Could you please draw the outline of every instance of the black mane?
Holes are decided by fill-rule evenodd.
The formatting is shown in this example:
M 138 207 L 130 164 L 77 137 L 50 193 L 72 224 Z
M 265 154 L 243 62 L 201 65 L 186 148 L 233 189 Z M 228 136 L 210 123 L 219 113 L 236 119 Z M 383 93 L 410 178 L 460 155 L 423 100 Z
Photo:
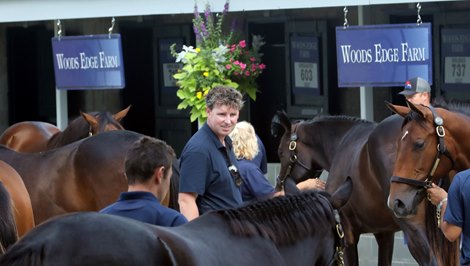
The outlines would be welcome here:
M 317 116 L 310 120 L 308 121 L 312 122 L 331 121 L 347 121 L 365 123 L 370 124 L 374 124 L 375 122 L 367 120 L 357 117 L 350 116 L 344 115 L 331 116 L 327 116 L 319 115 L 321 116 Z
M 328 200 L 325 192 L 312 191 L 298 195 L 291 195 L 258 202 L 240 208 L 218 211 L 227 221 L 233 233 L 242 236 L 260 236 L 271 240 L 278 245 L 287 245 L 315 234 L 322 235 L 329 232 L 335 223 L 333 210 Z

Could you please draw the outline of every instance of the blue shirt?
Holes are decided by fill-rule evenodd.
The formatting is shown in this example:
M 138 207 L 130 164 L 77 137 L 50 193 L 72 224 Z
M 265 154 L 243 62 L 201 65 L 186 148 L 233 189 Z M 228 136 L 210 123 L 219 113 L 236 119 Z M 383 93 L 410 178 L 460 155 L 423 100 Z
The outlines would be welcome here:
M 103 213 L 116 215 L 134 219 L 142 222 L 162 226 L 176 226 L 184 224 L 188 222 L 186 218 L 180 213 L 175 210 L 162 206 L 156 197 L 151 192 L 138 191 L 133 192 L 122 192 L 118 201 L 101 210 L 100 213 Z
M 448 201 L 446 210 L 444 216 L 444 221 L 462 228 L 460 263 L 463 265 L 470 262 L 470 170 L 466 170 L 460 172 L 454 176 L 453 180 L 449 188 L 448 195 Z
M 256 135 L 258 144 L 259 150 L 255 157 L 252 160 L 260 169 L 263 174 L 267 174 L 267 156 L 265 147 L 258 135 Z
M 207 211 L 239 207 L 243 202 L 241 197 L 240 188 L 235 185 L 234 179 L 228 169 L 228 164 L 226 158 L 228 152 L 232 164 L 237 165 L 237 161 L 234 153 L 232 147 L 231 139 L 227 136 L 224 140 L 228 150 L 223 145 L 207 124 L 204 124 L 191 138 L 184 147 L 180 160 L 180 184 L 179 191 L 187 193 L 197 193 L 196 203 L 198 207 L 199 214 L 203 214 Z
M 271 197 L 275 192 L 274 188 L 271 184 L 263 174 L 258 166 L 252 161 L 244 159 L 240 159 L 238 163 L 240 173 L 243 179 L 243 183 L 241 188 L 243 201 L 248 202 L 255 200 L 266 199 Z

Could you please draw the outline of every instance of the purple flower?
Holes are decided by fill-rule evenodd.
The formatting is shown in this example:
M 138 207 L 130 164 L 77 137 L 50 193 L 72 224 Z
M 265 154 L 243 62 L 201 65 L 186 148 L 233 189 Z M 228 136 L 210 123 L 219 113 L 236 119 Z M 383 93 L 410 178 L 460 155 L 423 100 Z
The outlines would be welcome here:
M 227 14 L 229 9 L 229 0 L 227 0 L 224 6 L 223 13 L 223 15 Z

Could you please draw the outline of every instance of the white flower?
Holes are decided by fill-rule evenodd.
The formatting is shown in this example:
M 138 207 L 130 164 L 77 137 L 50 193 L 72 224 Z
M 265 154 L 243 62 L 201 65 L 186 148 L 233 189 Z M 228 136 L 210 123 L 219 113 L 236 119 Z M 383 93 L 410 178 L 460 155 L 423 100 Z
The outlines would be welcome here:
M 218 45 L 220 46 L 212 50 L 212 56 L 217 63 L 221 63 L 225 62 L 226 58 L 225 57 L 226 53 L 230 50 L 224 45 Z
M 180 53 L 179 52 L 175 61 L 178 63 L 179 62 L 186 63 L 189 61 L 186 58 L 186 54 L 189 53 L 196 53 L 196 50 L 192 47 L 194 46 L 189 46 L 183 45 L 182 49 L 183 49 Z

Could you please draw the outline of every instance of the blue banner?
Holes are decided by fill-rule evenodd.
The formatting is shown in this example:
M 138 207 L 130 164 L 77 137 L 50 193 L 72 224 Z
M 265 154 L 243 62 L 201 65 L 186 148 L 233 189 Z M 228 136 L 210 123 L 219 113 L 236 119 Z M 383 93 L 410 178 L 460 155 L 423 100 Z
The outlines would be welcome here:
M 377 87 L 402 86 L 406 80 L 417 76 L 422 77 L 432 84 L 432 48 L 431 23 L 424 23 L 420 25 L 414 23 L 412 24 L 401 24 L 379 25 L 340 27 L 336 27 L 336 43 L 338 74 L 338 83 L 339 87 L 351 87 L 366 86 Z
M 319 54 L 318 39 L 317 37 L 297 36 L 292 36 L 290 39 L 291 61 L 290 63 L 291 67 L 291 77 L 293 92 L 295 94 L 303 94 L 318 95 L 320 94 L 319 85 Z
M 443 28 L 441 32 L 441 49 L 442 61 L 441 59 L 442 72 L 444 75 L 444 81 L 442 87 L 443 90 L 455 90 L 470 89 L 470 28 Z
M 103 89 L 121 89 L 125 87 L 124 73 L 124 69 L 120 34 L 102 35 L 78 36 L 63 36 L 59 38 L 52 38 L 53 57 L 56 85 L 58 89 L 70 90 Z

